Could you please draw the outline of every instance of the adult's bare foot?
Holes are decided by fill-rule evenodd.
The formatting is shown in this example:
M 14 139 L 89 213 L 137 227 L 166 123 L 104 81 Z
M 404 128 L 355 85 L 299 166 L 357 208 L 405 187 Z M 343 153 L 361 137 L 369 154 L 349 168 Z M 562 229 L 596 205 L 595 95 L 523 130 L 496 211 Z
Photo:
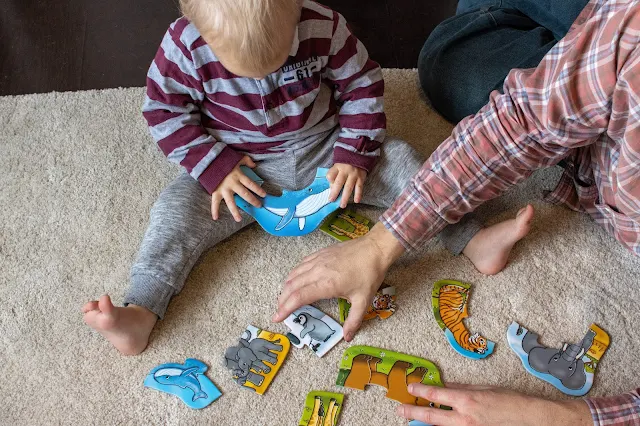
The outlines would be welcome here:
M 142 306 L 130 305 L 126 307 L 114 307 L 108 295 L 104 295 L 97 301 L 91 301 L 84 305 L 83 310 L 85 323 L 105 337 L 116 349 L 125 355 L 136 355 L 142 352 L 147 347 L 150 334 L 157 320 L 157 315 Z
M 479 272 L 489 275 L 493 275 L 503 270 L 507 263 L 509 255 L 515 243 L 522 239 L 529 233 L 531 224 L 534 214 L 534 209 L 532 205 L 528 205 L 518 212 L 515 219 L 508 220 L 483 229 L 476 234 L 467 245 L 462 253 L 469 258 Z

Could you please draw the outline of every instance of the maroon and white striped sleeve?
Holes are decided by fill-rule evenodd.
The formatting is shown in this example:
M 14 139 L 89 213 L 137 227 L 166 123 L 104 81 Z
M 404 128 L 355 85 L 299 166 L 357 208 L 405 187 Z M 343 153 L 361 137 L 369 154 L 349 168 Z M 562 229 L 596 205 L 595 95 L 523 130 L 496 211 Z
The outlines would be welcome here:
M 324 77 L 333 85 L 335 97 L 340 109 L 339 114 L 340 134 L 334 146 L 334 162 L 351 164 L 369 172 L 376 163 L 380 153 L 380 146 L 384 140 L 386 128 L 386 118 L 383 108 L 384 83 L 379 65 L 370 59 L 366 49 L 350 30 L 343 16 L 334 11 L 334 27 L 330 51 Z
M 174 23 L 166 33 L 148 72 L 146 97 L 143 107 L 143 114 L 148 124 L 151 134 L 169 161 L 182 165 L 194 179 L 197 179 L 208 192 L 212 193 L 224 178 L 236 165 L 243 156 L 230 148 L 225 143 L 215 140 L 202 125 L 201 118 L 200 104 L 204 98 L 204 91 L 201 80 L 192 61 L 191 53 L 181 38 L 189 22 L 183 18 Z

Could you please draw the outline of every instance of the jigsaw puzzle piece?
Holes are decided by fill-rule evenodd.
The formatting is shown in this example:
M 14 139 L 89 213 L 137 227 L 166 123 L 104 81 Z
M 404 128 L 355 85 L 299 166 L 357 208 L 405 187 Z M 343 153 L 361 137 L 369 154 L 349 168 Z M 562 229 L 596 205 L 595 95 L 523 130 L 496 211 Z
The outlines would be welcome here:
M 574 396 L 582 396 L 588 393 L 592 386 L 595 370 L 610 343 L 609 335 L 597 325 L 592 324 L 586 334 L 580 342 L 574 344 L 564 343 L 561 349 L 548 348 L 540 344 L 538 335 L 514 322 L 507 329 L 507 337 L 510 347 L 519 357 L 525 369 L 534 376 L 551 384 L 563 393 Z
M 300 348 L 306 345 L 312 349 L 318 357 L 322 357 L 343 338 L 343 329 L 337 322 L 327 315 L 313 306 L 305 305 L 290 315 L 284 322 L 290 330 L 287 336 L 295 347 Z
M 259 329 L 249 325 L 240 339 L 238 344 L 227 349 L 225 353 L 224 365 L 232 371 L 234 381 L 241 386 L 254 391 L 260 395 L 264 394 L 285 360 L 290 348 L 290 343 L 286 336 Z
M 486 339 L 478 333 L 471 333 L 466 327 L 463 320 L 468 317 L 468 304 L 471 285 L 457 281 L 449 280 L 442 280 L 435 283 L 432 293 L 432 307 L 435 318 L 440 327 L 444 332 L 448 342 L 456 352 L 470 359 L 484 359 L 494 351 L 495 343 Z
M 305 405 L 302 416 L 299 422 L 299 426 L 337 426 L 337 422 L 343 403 L 344 395 L 338 393 L 318 391 L 311 391 L 307 396 L 305 400 Z
M 221 393 L 209 378 L 204 374 L 208 368 L 204 363 L 196 359 L 188 358 L 184 364 L 171 363 L 163 364 L 151 370 L 144 381 L 144 386 L 177 396 L 189 407 L 195 409 L 200 409 L 206 407 L 221 396 Z

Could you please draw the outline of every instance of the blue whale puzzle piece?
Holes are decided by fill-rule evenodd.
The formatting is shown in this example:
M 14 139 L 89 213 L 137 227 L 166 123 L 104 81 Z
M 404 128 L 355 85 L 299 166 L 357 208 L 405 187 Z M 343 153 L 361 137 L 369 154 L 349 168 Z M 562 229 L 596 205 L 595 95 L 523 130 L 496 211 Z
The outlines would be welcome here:
M 408 423 L 408 426 L 432 426 L 432 425 L 424 423 L 420 421 L 416 420 L 413 420 Z
M 184 364 L 168 363 L 154 368 L 146 377 L 144 381 L 144 385 L 151 388 L 177 396 L 189 407 L 195 409 L 200 409 L 206 407 L 221 396 L 221 393 L 208 377 L 203 374 L 207 369 L 206 365 L 197 359 L 187 358 Z
M 256 208 L 237 195 L 234 196 L 237 206 L 253 217 L 267 232 L 275 236 L 300 236 L 305 235 L 315 230 L 329 214 L 339 208 L 340 201 L 329 202 L 330 184 L 326 177 L 328 169 L 324 168 L 318 168 L 313 182 L 305 188 L 297 191 L 284 190 L 281 196 L 268 195 L 262 199 L 262 208 Z M 241 166 L 242 171 L 250 178 L 261 185 L 265 181 L 246 166 Z

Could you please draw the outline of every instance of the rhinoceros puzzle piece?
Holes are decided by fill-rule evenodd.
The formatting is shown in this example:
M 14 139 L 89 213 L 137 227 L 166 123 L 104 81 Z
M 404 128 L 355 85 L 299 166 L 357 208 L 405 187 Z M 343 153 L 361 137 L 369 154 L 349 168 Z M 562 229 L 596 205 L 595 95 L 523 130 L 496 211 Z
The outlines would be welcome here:
M 256 219 L 265 231 L 275 236 L 302 236 L 314 231 L 328 215 L 338 209 L 340 202 L 340 196 L 333 202 L 329 202 L 330 184 L 326 177 L 328 169 L 324 168 L 318 168 L 313 182 L 305 188 L 297 191 L 283 190 L 281 196 L 268 195 L 262 199 L 262 207 L 256 208 L 237 195 L 234 196 L 237 206 Z M 251 179 L 261 185 L 265 182 L 249 168 L 241 165 L 241 170 Z
M 524 367 L 531 374 L 551 384 L 565 394 L 576 396 L 582 396 L 588 393 L 592 386 L 595 370 L 610 343 L 609 335 L 596 325 L 592 324 L 583 339 L 579 342 L 574 344 L 564 343 L 560 349 L 547 348 L 538 342 L 538 335 L 514 322 L 507 329 L 507 339 L 512 350 L 519 356 Z
M 229 347 L 225 353 L 224 364 L 228 369 L 232 370 L 232 377 L 237 384 L 247 389 L 252 390 L 261 395 L 265 393 L 287 356 L 290 348 L 290 342 L 286 336 L 268 331 L 249 325 L 244 332 L 237 345 Z
M 154 368 L 146 377 L 144 381 L 144 386 L 177 396 L 189 407 L 195 409 L 200 409 L 206 407 L 221 396 L 221 393 L 209 378 L 204 374 L 208 368 L 204 363 L 196 359 L 188 358 L 184 364 L 166 363 Z
M 291 331 L 287 335 L 292 344 L 297 348 L 301 348 L 306 345 L 312 349 L 318 357 L 321 357 L 337 344 L 343 337 L 343 330 L 340 324 L 326 314 L 314 307 L 309 305 L 305 305 L 297 310 L 283 321 Z

